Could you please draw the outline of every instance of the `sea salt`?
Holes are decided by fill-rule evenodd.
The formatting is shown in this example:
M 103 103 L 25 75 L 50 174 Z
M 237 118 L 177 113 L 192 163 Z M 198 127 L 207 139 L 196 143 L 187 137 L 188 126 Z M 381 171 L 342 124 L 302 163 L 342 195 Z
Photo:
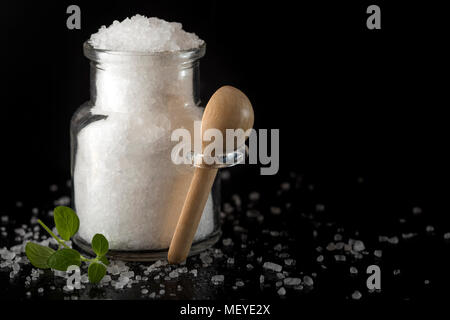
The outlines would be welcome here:
M 282 266 L 278 264 L 271 262 L 266 262 L 263 264 L 263 268 L 267 270 L 275 271 L 276 272 L 280 272 L 282 270 Z
M 398 244 L 399 242 L 399 238 L 396 236 L 390 238 L 389 237 L 387 241 L 391 244 Z
M 313 286 L 314 282 L 312 278 L 309 276 L 304 276 L 303 279 L 304 284 L 307 286 Z
M 243 287 L 245 285 L 243 281 L 238 281 L 234 284 L 238 287 Z
M 283 296 L 287 293 L 286 292 L 285 288 L 282 287 L 277 291 L 278 295 Z
M 260 193 L 259 193 L 255 191 L 253 193 L 252 191 L 249 195 L 249 199 L 252 201 L 256 201 L 260 199 Z
M 90 113 L 104 118 L 89 123 L 77 133 L 77 148 L 74 165 L 74 191 L 77 213 L 80 219 L 79 236 L 89 242 L 96 233 L 102 233 L 109 241 L 111 250 L 149 250 L 168 249 L 193 175 L 193 167 L 174 165 L 171 159 L 171 150 L 177 143 L 170 140 L 173 129 L 182 127 L 193 132 L 194 121 L 201 119 L 202 110 L 197 107 L 194 95 L 194 69 L 184 68 L 180 74 L 180 60 L 167 52 L 198 48 L 204 42 L 194 34 L 183 31 L 181 24 L 138 15 L 120 22 L 116 21 L 108 28 L 104 26 L 90 38 L 89 43 L 95 48 L 110 50 L 129 51 L 128 55 L 111 56 L 101 62 L 101 71 L 96 69 L 92 84 L 95 95 L 90 103 Z M 209 195 L 194 241 L 205 239 L 214 229 L 212 197 Z M 109 61 L 119 57 L 125 58 L 119 63 Z M 139 56 L 136 52 L 150 53 Z M 155 52 L 166 52 L 155 56 Z
M 185 50 L 198 47 L 204 43 L 203 41 L 194 34 L 183 31 L 181 23 L 169 22 L 154 17 L 148 18 L 141 15 L 136 15 L 130 18 L 127 18 L 121 22 L 115 21 L 108 27 L 102 26 L 97 33 L 91 35 L 90 42 L 95 48 L 119 51 L 152 52 L 174 51 Z
M 224 239 L 223 238 L 222 242 L 224 246 L 231 246 L 233 243 L 232 239 L 228 238 Z
M 270 210 L 271 214 L 276 215 L 282 214 L 281 213 L 281 209 L 280 207 L 276 207 L 272 206 L 271 208 L 270 206 Z
M 354 291 L 352 295 L 352 299 L 357 300 L 361 299 L 362 295 L 361 292 L 360 292 L 356 290 L 357 291 Z
M 265 279 L 264 275 L 260 275 L 259 280 L 260 284 L 263 284 L 265 280 Z
M 176 278 L 180 275 L 179 274 L 177 270 L 175 270 L 171 272 L 170 271 L 169 276 L 171 278 Z
M 296 260 L 292 259 L 285 259 L 284 262 L 286 266 L 292 266 L 296 264 Z
M 375 249 L 374 254 L 377 258 L 381 258 L 382 256 L 382 250 L 376 250 Z
M 218 284 L 223 283 L 224 279 L 224 275 L 214 275 L 213 277 L 212 275 L 211 282 L 213 282 L 213 284 Z
M 363 242 L 359 240 L 356 240 L 353 245 L 353 250 L 357 252 L 363 251 L 365 248 L 365 246 Z
M 301 283 L 301 279 L 299 278 L 285 278 L 284 281 L 283 281 L 286 286 L 295 286 L 300 284 Z

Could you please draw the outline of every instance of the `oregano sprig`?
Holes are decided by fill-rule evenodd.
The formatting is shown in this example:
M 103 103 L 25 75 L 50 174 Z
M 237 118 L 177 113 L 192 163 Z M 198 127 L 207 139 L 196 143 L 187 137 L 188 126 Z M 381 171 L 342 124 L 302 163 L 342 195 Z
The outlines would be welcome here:
M 75 212 L 71 208 L 63 206 L 59 206 L 54 209 L 54 216 L 55 226 L 60 237 L 56 236 L 54 232 L 40 220 L 37 222 L 58 242 L 58 250 L 43 246 L 33 242 L 28 242 L 25 248 L 25 252 L 32 265 L 38 268 L 45 269 L 49 268 L 62 271 L 66 271 L 69 266 L 73 265 L 80 266 L 82 262 L 89 263 L 88 275 L 90 283 L 99 283 L 106 273 L 106 266 L 109 262 L 106 256 L 109 249 L 109 244 L 107 239 L 101 234 L 94 235 L 91 242 L 92 248 L 96 255 L 95 259 L 85 257 L 75 250 L 69 247 L 66 243 L 70 238 L 74 236 L 78 230 L 80 222 L 78 217 Z

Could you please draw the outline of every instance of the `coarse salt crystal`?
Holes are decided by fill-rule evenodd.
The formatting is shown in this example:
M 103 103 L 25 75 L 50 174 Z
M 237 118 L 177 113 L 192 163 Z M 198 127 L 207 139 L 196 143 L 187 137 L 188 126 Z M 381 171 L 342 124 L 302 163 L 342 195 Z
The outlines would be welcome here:
M 289 286 L 295 286 L 300 284 L 301 283 L 301 279 L 299 278 L 292 278 L 288 277 L 290 278 L 286 278 L 283 280 L 284 284 L 284 285 Z
M 175 51 L 191 49 L 198 47 L 204 43 L 203 40 L 199 39 L 195 34 L 184 31 L 180 23 L 168 22 L 154 17 L 148 18 L 141 15 L 136 15 L 121 22 L 116 21 L 108 27 L 102 26 L 97 33 L 91 35 L 90 42 L 95 48 L 119 51 L 152 52 Z
M 283 296 L 286 294 L 286 291 L 284 287 L 282 287 L 277 291 L 278 295 Z
M 276 272 L 280 272 L 282 270 L 282 266 L 278 264 L 271 262 L 266 262 L 263 264 L 263 268 L 267 270 L 275 271 Z
M 212 276 L 211 280 L 214 284 L 218 284 L 223 282 L 224 280 L 224 275 L 216 275 Z
M 354 291 L 352 295 L 352 299 L 357 300 L 361 299 L 362 295 L 361 292 L 360 292 L 356 290 L 357 291 Z

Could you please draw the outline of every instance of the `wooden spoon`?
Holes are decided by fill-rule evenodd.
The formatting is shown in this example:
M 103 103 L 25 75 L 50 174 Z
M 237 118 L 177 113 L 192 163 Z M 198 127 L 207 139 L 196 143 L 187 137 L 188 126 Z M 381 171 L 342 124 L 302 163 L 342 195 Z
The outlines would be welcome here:
M 169 263 L 180 263 L 186 259 L 190 250 L 194 236 L 197 230 L 200 219 L 217 173 L 217 169 L 205 166 L 195 168 L 193 177 L 169 248 L 168 255 L 168 259 Z M 214 93 L 207 105 L 202 118 L 201 128 L 202 140 L 202 153 L 207 145 L 211 142 L 203 141 L 204 133 L 208 129 L 213 128 L 218 129 L 222 134 L 224 146 L 223 150 L 230 150 L 230 146 L 225 146 L 226 140 L 226 129 L 241 129 L 245 131 L 252 128 L 254 120 L 254 113 L 250 102 L 246 95 L 236 88 L 229 86 L 223 86 Z M 240 147 L 238 138 L 238 143 L 235 142 L 234 149 Z

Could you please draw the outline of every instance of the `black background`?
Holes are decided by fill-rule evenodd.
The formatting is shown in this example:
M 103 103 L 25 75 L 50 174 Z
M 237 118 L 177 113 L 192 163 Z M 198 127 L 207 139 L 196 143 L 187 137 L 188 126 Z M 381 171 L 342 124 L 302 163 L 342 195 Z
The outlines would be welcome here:
M 64 181 L 70 177 L 69 125 L 71 116 L 78 107 L 89 98 L 89 64 L 82 52 L 82 43 L 101 26 L 137 13 L 183 23 L 184 29 L 197 34 L 207 42 L 207 54 L 201 61 L 201 91 L 204 102 L 219 87 L 226 84 L 234 85 L 246 92 L 254 106 L 257 128 L 280 128 L 280 172 L 296 171 L 306 175 L 324 187 L 331 202 L 352 202 L 350 183 L 361 176 L 371 184 L 368 198 L 360 199 L 369 208 L 363 213 L 356 210 L 337 212 L 338 218 L 369 224 L 381 217 L 395 214 L 398 204 L 423 207 L 425 214 L 435 217 L 443 228 L 449 227 L 448 210 L 448 126 L 447 122 L 449 61 L 448 36 L 444 8 L 430 2 L 334 1 L 300 2 L 296 5 L 285 2 L 204 1 L 70 1 L 2 1 L 1 17 L 2 60 L 2 122 L 0 128 L 2 151 L 0 160 L 2 197 L 8 201 L 35 198 L 48 191 L 48 184 Z M 379 4 L 382 12 L 382 30 L 366 29 L 366 9 L 369 4 Z M 81 30 L 67 30 L 66 25 L 66 7 L 77 3 L 81 8 Z M 257 166 L 235 171 L 243 175 L 242 184 L 251 184 L 258 173 Z M 257 188 L 264 189 L 273 181 L 272 177 L 259 178 Z
M 279 128 L 281 139 L 281 170 L 291 168 L 323 177 L 330 182 L 349 176 L 367 175 L 383 184 L 383 192 L 395 192 L 397 196 L 411 191 L 417 200 L 444 194 L 439 185 L 448 175 L 446 149 L 448 130 L 445 113 L 448 66 L 444 10 L 432 4 L 406 2 L 378 3 L 382 8 L 382 30 L 368 30 L 365 25 L 367 3 L 327 2 L 309 2 L 296 6 L 286 3 L 248 3 L 244 6 L 240 1 L 140 1 L 76 2 L 82 10 L 82 30 L 67 30 L 66 25 L 66 7 L 73 2 L 8 1 L 2 4 L 1 17 L 3 77 L 2 122 L 0 134 L 2 138 L 2 184 L 9 196 L 19 197 L 36 193 L 36 189 L 69 174 L 69 120 L 75 109 L 89 98 L 88 60 L 82 55 L 82 43 L 101 26 L 137 13 L 182 22 L 185 29 L 196 33 L 207 42 L 207 53 L 201 62 L 202 97 L 204 102 L 220 85 L 228 84 L 235 85 L 247 93 L 254 105 L 257 128 Z

